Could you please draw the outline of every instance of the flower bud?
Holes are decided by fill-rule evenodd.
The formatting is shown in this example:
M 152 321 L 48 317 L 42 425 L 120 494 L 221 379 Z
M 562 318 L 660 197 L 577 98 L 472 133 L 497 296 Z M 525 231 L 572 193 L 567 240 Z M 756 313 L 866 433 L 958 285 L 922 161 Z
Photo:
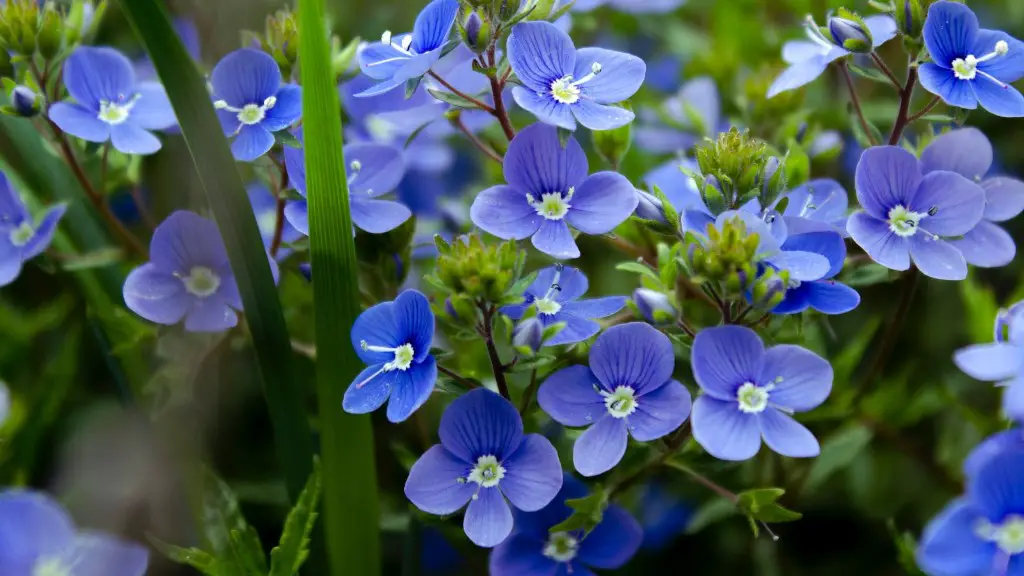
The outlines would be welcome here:
M 859 18 L 849 12 L 841 11 L 845 16 L 838 16 L 830 17 L 828 21 L 828 29 L 832 39 L 836 44 L 851 52 L 870 53 L 873 49 L 873 41 L 870 31 Z
M 666 224 L 668 223 L 663 210 L 663 202 L 653 195 L 643 190 L 638 190 L 639 202 L 635 211 L 636 216 L 640 218 Z
M 769 158 L 764 168 L 761 196 L 761 203 L 765 206 L 769 206 L 786 190 L 787 184 L 785 167 L 778 157 L 774 157 Z
M 995 330 L 995 338 L 996 342 L 1007 342 L 1013 340 L 1015 335 L 1019 335 L 1024 336 L 1024 301 L 1021 301 L 1007 309 L 1000 310 L 996 317 Z
M 10 96 L 11 105 L 18 115 L 27 118 L 36 116 L 40 110 L 40 104 L 38 95 L 32 90 L 24 86 L 19 85 L 15 87 Z
M 500 21 L 504 22 L 512 19 L 518 13 L 520 5 L 520 0 L 493 0 L 492 4 L 493 12 Z
M 921 0 L 902 0 L 902 7 L 898 1 L 895 14 L 899 29 L 905 36 L 913 38 L 919 37 L 922 33 L 924 21 L 924 13 Z
M 769 271 L 755 282 L 752 292 L 752 301 L 755 307 L 768 310 L 775 308 L 784 298 L 788 288 L 788 273 L 784 271 L 781 272 Z
M 310 263 L 303 263 L 298 266 L 300 272 L 305 279 L 310 282 L 312 281 L 312 268 Z
M 64 33 L 63 29 L 64 25 L 61 16 L 52 5 L 48 5 L 42 14 L 41 23 L 37 38 L 37 44 L 39 53 L 47 60 L 54 58 L 61 50 Z
M 648 322 L 655 324 L 665 324 L 670 323 L 676 319 L 677 312 L 670 299 L 666 294 L 657 291 L 644 288 L 639 288 L 633 292 L 633 301 L 639 311 Z
M 512 346 L 525 355 L 533 355 L 539 350 L 543 343 L 544 326 L 542 321 L 538 317 L 533 316 L 518 323 L 513 332 Z
M 466 16 L 459 21 L 459 30 L 464 44 L 474 52 L 479 54 L 487 50 L 491 43 L 491 26 L 479 10 L 470 10 Z

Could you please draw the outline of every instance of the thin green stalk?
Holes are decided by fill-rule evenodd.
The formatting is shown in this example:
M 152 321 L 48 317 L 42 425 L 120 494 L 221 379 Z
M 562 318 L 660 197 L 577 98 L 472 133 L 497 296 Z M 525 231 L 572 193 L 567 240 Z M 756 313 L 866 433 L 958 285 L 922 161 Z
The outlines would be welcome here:
M 380 575 L 379 515 L 371 420 L 368 415 L 350 415 L 341 410 L 344 391 L 361 370 L 361 364 L 349 340 L 353 324 L 360 312 L 360 296 L 343 148 L 340 106 L 330 55 L 329 39 L 325 33 L 325 0 L 299 0 L 300 45 L 299 52 L 303 86 L 304 146 L 312 260 L 317 350 L 330 352 L 317 357 L 317 380 L 324 496 L 323 519 L 331 576 L 355 575 L 368 576 Z

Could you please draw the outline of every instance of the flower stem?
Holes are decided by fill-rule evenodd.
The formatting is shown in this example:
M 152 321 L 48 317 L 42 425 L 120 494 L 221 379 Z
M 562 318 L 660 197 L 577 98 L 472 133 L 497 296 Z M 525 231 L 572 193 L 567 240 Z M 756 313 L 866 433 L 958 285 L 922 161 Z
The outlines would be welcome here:
M 910 121 L 909 115 L 909 109 L 918 77 L 918 69 L 912 62 L 908 67 L 907 80 L 901 92 L 901 101 L 898 115 L 888 142 L 889 145 L 897 145 Z
M 714 492 L 721 497 L 734 503 L 738 502 L 738 495 L 731 491 L 721 486 L 699 473 L 684 464 L 672 461 L 666 461 L 664 466 L 680 471 L 694 479 L 698 483 Z
M 433 71 L 429 71 L 429 75 L 440 83 L 444 87 L 456 95 L 466 100 L 476 106 L 480 109 L 491 114 L 495 114 L 496 110 L 482 101 L 459 90 L 442 77 Z
M 892 71 L 880 57 L 874 51 L 870 55 L 875 64 L 889 80 L 897 91 L 902 91 L 902 86 L 898 79 Z
M 878 144 L 873 135 L 873 132 L 865 117 L 856 89 L 854 82 L 849 70 L 847 63 L 843 61 L 840 66 L 841 71 L 848 89 L 850 95 L 850 99 L 862 129 L 872 146 Z
M 921 110 L 909 117 L 908 123 L 914 122 L 920 119 L 930 112 L 941 102 L 941 98 L 938 96 L 934 96 L 931 101 L 927 104 Z
M 907 319 L 919 281 L 920 274 L 916 268 L 911 268 L 904 278 L 901 294 L 895 311 L 878 347 L 877 352 L 861 385 L 857 389 L 855 400 L 864 396 L 881 376 L 884 369 L 895 347 L 898 338 Z
M 468 140 L 486 156 L 499 164 L 503 164 L 503 157 L 494 150 L 468 129 L 462 119 L 459 116 L 451 121 L 454 126 L 462 133 L 466 136 Z
M 458 374 L 453 371 L 438 364 L 436 369 L 441 373 L 470 389 L 478 388 L 478 385 L 472 381 Z
M 280 249 L 283 240 L 285 201 L 284 191 L 288 185 L 288 177 L 287 168 L 279 160 L 273 160 L 280 173 L 280 179 L 275 191 L 276 207 L 275 228 L 271 243 L 270 252 L 271 257 L 276 257 Z
M 495 307 L 490 304 L 482 304 L 481 309 L 483 316 L 483 320 L 481 334 L 484 338 L 488 354 L 492 369 L 499 392 L 505 399 L 511 401 L 511 397 L 505 374 L 505 368 L 502 363 L 496 347 L 493 335 L 493 321 L 495 313 Z
M 531 372 L 530 382 L 522 398 L 521 402 L 520 413 L 521 417 L 525 417 L 531 407 L 539 384 L 537 370 L 535 367 Z
M 501 125 L 507 139 L 510 141 L 515 137 L 516 133 L 509 117 L 508 112 L 503 100 L 504 80 L 499 81 L 498 77 L 490 76 L 490 82 L 494 104 L 494 114 Z M 493 42 L 487 52 L 488 65 L 493 68 L 496 64 L 496 46 Z M 500 31 L 496 34 L 496 38 L 500 36 Z

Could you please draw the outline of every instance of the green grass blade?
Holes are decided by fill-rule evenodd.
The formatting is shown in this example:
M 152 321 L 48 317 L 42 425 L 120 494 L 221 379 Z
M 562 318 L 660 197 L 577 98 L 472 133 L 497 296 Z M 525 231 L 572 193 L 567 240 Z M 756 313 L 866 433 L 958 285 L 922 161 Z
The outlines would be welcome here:
M 299 0 L 300 44 L 299 54 L 303 85 L 304 144 L 310 221 L 317 346 L 317 384 L 320 412 L 324 506 L 324 524 L 332 575 L 373 576 L 380 573 L 377 488 L 373 449 L 373 433 L 369 416 L 357 416 L 344 413 L 341 408 L 344 390 L 362 368 L 349 339 L 352 326 L 360 311 L 356 259 L 342 140 L 340 105 L 330 58 L 329 42 L 326 34 L 315 32 L 327 29 L 324 14 L 325 0 Z
M 222 132 L 204 81 L 173 29 L 161 0 L 123 0 L 121 6 L 151 58 L 173 106 L 196 169 L 226 245 L 231 265 L 237 280 L 258 361 L 266 398 L 274 428 L 277 451 L 292 501 L 297 500 L 312 469 L 312 441 L 306 415 L 303 408 L 303 389 L 292 376 L 290 343 L 277 292 L 255 218 L 234 160 Z

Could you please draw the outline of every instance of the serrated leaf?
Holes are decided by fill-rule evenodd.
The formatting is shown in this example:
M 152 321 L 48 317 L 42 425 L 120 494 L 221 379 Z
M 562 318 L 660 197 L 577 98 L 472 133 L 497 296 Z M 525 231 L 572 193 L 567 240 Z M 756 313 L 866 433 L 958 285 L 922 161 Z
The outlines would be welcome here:
M 228 485 L 211 471 L 207 470 L 204 490 L 202 512 L 202 524 L 207 540 L 213 548 L 213 553 L 223 564 L 232 566 L 242 574 L 248 574 L 247 566 L 260 564 L 256 557 L 263 558 L 262 562 L 265 567 L 265 555 L 258 537 L 249 525 L 242 514 L 236 497 Z
M 228 572 L 223 571 L 223 567 L 215 557 L 204 551 L 196 548 L 183 548 L 165 543 L 150 535 L 149 539 L 156 549 L 170 560 L 176 563 L 192 567 L 207 576 L 228 576 Z
M 565 500 L 565 504 L 574 510 L 569 518 L 549 529 L 550 533 L 562 532 L 583 531 L 584 534 L 588 534 L 601 522 L 604 512 L 608 505 L 608 493 L 598 486 L 594 493 L 582 498 Z
M 231 531 L 230 540 L 238 562 L 243 574 L 250 576 L 264 576 L 267 572 L 266 558 L 258 534 L 250 525 L 241 530 L 237 529 Z
M 319 463 L 315 461 L 313 472 L 298 501 L 287 517 L 279 545 L 271 551 L 271 561 L 270 576 L 292 576 L 298 572 L 309 553 L 309 540 L 316 521 L 321 485 L 321 475 Z

